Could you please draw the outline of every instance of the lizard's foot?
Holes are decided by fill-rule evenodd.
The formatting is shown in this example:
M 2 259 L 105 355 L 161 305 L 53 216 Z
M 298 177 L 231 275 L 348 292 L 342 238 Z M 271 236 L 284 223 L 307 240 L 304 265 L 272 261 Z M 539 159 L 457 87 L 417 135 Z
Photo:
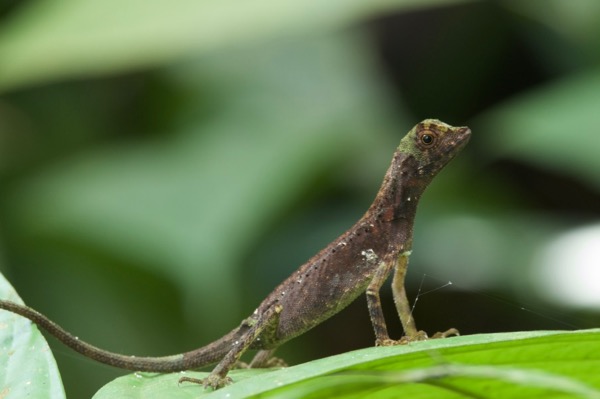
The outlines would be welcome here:
M 408 344 L 412 342 L 423 341 L 430 339 L 425 331 L 419 330 L 421 331 L 417 331 L 414 335 L 408 335 L 404 336 L 399 340 L 399 344 Z
M 266 359 L 258 359 L 261 360 L 257 362 L 255 358 L 250 364 L 244 362 L 238 361 L 236 364 L 235 368 L 284 368 L 289 366 L 282 358 L 274 357 L 270 357 Z
M 377 339 L 375 342 L 375 346 L 392 346 L 400 344 L 399 341 L 388 338 L 386 339 Z
M 189 377 L 181 377 L 179 380 L 179 385 L 183 382 L 189 382 L 201 385 L 205 388 L 210 388 L 214 390 L 221 388 L 232 383 L 232 379 L 226 376 L 222 377 L 218 375 L 210 374 L 207 378 L 200 379 Z
M 394 340 L 389 338 L 385 339 L 377 339 L 375 343 L 376 346 L 387 346 L 404 345 L 410 343 L 410 342 L 427 340 L 428 338 L 427 334 L 423 331 L 418 331 L 415 335 L 411 336 L 405 336 L 398 340 Z
M 233 368 L 234 369 L 262 368 L 281 368 L 288 367 L 288 365 L 283 359 L 276 357 L 271 357 L 266 360 L 260 363 L 253 361 L 249 363 L 241 361 L 237 361 Z
M 394 345 L 404 345 L 408 344 L 412 342 L 423 341 L 428 339 L 428 336 L 426 332 L 422 331 L 418 331 L 413 335 L 407 335 L 396 341 L 395 341 Z
M 233 369 L 246 369 L 251 368 L 251 365 L 246 362 L 240 361 L 238 360 L 232 368 Z
M 411 342 L 429 340 L 427 339 L 432 339 L 445 338 L 451 336 L 458 336 L 460 335 L 459 331 L 455 328 L 451 328 L 444 332 L 439 332 L 435 333 L 431 338 L 423 331 L 418 331 L 416 335 L 412 336 L 405 336 L 400 339 L 400 344 L 407 344 Z
M 258 365 L 253 364 L 249 365 L 253 368 L 281 368 L 288 367 L 288 365 L 282 358 L 276 357 L 271 357 L 265 362 Z
M 408 344 L 412 342 L 423 341 L 430 339 L 425 331 L 419 331 L 413 335 L 407 335 L 398 340 L 386 339 L 380 339 L 376 340 L 375 345 L 378 346 L 385 346 L 404 345 Z M 459 331 L 453 328 L 443 332 L 439 332 L 433 335 L 431 339 L 439 338 L 443 338 L 454 335 L 459 335 Z
M 276 357 L 272 356 L 274 349 L 269 350 L 262 350 L 257 353 L 252 360 L 249 365 L 250 368 L 277 368 L 287 367 L 286 363 L 283 359 Z
M 459 331 L 455 328 L 451 328 L 444 332 L 438 332 L 434 334 L 431 338 L 433 339 L 442 338 L 446 338 L 450 336 L 460 336 L 460 335 Z

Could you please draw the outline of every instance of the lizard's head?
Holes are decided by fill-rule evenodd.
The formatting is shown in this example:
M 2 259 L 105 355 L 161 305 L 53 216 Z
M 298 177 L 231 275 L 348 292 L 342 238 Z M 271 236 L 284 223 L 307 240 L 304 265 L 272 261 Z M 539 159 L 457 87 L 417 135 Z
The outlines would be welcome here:
M 399 151 L 415 158 L 418 164 L 417 170 L 415 172 L 416 176 L 433 178 L 466 144 L 470 138 L 471 132 L 468 127 L 454 127 L 435 119 L 427 119 L 417 124 L 402 140 L 398 148 Z

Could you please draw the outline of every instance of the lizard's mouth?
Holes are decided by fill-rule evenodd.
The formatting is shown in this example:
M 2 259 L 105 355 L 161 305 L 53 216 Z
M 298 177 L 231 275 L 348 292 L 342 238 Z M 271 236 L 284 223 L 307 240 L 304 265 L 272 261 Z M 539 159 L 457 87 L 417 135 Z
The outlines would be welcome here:
M 447 155 L 444 164 L 446 164 L 458 154 L 465 147 L 469 140 L 471 135 L 471 129 L 465 126 L 463 127 L 457 127 L 453 128 L 451 140 L 446 143 L 444 151 Z M 442 165 L 440 165 L 439 169 L 441 169 Z
M 462 149 L 468 142 L 471 136 L 471 132 L 470 128 L 466 127 L 459 127 L 455 129 L 457 129 L 455 142 L 456 144 L 456 149 L 457 151 Z
M 458 130 L 458 141 L 462 144 L 463 140 L 466 143 L 469 139 L 471 135 L 471 131 L 470 128 L 466 127 L 459 127 Z

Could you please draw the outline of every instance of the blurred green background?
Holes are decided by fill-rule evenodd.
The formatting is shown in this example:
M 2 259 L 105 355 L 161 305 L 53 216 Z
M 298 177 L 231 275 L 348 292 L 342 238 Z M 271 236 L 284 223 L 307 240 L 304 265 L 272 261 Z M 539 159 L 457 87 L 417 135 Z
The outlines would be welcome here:
M 594 0 L 466 1 L 228 1 L 26 1 L 4 0 L 0 2 L 0 268 L 28 304 L 45 313 L 83 339 L 118 352 L 140 355 L 163 355 L 199 347 L 235 327 L 277 283 L 355 222 L 372 202 L 398 141 L 419 120 L 430 117 L 473 128 L 470 146 L 435 180 L 421 202 L 408 281 L 411 299 L 419 295 L 414 314 L 419 327 L 430 332 L 456 327 L 464 333 L 597 327 L 600 322 L 600 60 L 600 3 Z M 365 301 L 361 298 L 339 315 L 282 348 L 279 353 L 291 364 L 374 344 Z M 100 386 L 123 372 L 86 360 L 55 343 L 56 355 L 69 397 L 90 397 Z M 384 304 L 391 330 L 400 337 L 390 291 L 386 286 Z

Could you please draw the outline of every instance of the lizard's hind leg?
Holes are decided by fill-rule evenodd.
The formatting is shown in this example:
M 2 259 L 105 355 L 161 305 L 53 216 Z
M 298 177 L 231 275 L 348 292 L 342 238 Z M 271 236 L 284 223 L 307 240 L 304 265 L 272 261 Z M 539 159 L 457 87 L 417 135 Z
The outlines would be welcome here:
M 283 359 L 273 356 L 275 349 L 271 349 L 269 350 L 261 350 L 256 354 L 252 360 L 249 365 L 250 368 L 262 368 L 283 367 L 287 367 L 287 363 Z
M 239 361 L 235 364 L 234 369 L 260 368 L 264 368 L 287 367 L 288 365 L 283 359 L 273 356 L 274 351 L 275 352 L 276 348 L 274 349 L 268 349 L 259 350 L 255 355 L 250 363 Z
M 385 346 L 390 345 L 394 342 L 390 339 L 382 309 L 379 291 L 392 269 L 393 265 L 388 259 L 384 259 L 379 265 L 373 277 L 366 290 L 367 303 L 372 325 L 373 326 L 376 338 L 375 346 Z
M 268 308 L 256 319 L 250 322 L 244 321 L 250 327 L 238 340 L 234 342 L 231 349 L 206 378 L 199 379 L 188 377 L 182 377 L 178 382 L 189 382 L 201 384 L 206 388 L 218 389 L 227 385 L 232 382 L 231 378 L 227 376 L 228 372 L 233 368 L 243 354 L 266 328 L 278 324 L 279 315 L 283 308 L 280 304 L 274 304 Z

